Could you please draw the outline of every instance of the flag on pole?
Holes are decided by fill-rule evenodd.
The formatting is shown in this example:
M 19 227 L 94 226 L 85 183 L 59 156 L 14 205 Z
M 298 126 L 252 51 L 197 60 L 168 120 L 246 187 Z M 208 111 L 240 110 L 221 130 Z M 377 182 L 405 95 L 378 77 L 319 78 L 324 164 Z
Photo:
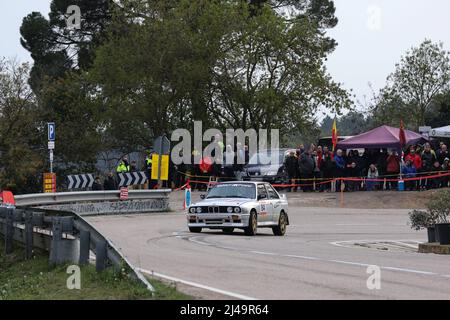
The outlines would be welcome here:
M 338 143 L 338 138 L 337 125 L 336 118 L 335 118 L 333 123 L 332 132 L 332 137 L 333 151 L 335 151 Z
M 401 120 L 400 128 L 399 139 L 402 150 L 406 145 L 406 139 L 405 128 L 403 120 Z

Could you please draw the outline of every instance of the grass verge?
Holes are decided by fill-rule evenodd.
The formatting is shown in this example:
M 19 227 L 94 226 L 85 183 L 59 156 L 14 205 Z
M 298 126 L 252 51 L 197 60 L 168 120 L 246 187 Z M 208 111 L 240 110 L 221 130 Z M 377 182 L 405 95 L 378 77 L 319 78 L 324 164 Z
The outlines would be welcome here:
M 139 283 L 129 278 L 126 274 L 109 269 L 101 273 L 97 273 L 92 265 L 81 267 L 81 290 L 68 290 L 67 281 L 71 274 L 66 273 L 68 265 L 51 267 L 48 261 L 48 253 L 39 250 L 35 250 L 33 260 L 24 260 L 24 249 L 15 243 L 13 255 L 4 255 L 4 240 L 0 234 L 0 300 L 127 300 L 141 300 L 146 299 L 169 300 L 185 300 L 193 298 L 178 291 L 174 287 L 155 280 L 149 280 L 156 290 L 156 294 L 152 297 L 150 292 Z

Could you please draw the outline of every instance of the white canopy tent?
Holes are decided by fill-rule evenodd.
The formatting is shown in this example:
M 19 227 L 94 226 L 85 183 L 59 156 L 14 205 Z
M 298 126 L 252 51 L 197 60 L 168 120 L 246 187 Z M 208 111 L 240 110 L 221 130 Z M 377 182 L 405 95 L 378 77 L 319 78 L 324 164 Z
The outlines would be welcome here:
M 446 138 L 450 138 L 450 125 L 444 127 L 432 129 L 430 132 L 430 137 L 437 137 Z

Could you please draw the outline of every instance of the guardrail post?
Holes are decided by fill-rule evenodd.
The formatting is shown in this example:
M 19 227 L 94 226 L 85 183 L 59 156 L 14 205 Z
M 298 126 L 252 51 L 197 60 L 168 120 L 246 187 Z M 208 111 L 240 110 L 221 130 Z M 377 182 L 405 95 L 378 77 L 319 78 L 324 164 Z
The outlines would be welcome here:
M 26 212 L 25 215 L 25 258 L 28 260 L 32 258 L 33 246 L 33 221 L 32 223 L 34 213 L 30 212 Z
M 11 254 L 13 250 L 13 244 L 14 228 L 13 224 L 14 220 L 14 209 L 10 208 L 8 208 L 6 213 L 5 234 L 5 254 Z
M 106 269 L 107 251 L 107 243 L 104 241 L 98 241 L 96 245 L 96 272 L 100 272 Z
M 50 260 L 50 264 L 58 264 L 60 259 L 60 255 L 59 250 L 61 246 L 60 244 L 62 240 L 62 219 L 59 217 L 54 217 L 52 223 L 52 238 L 51 245 Z
M 89 260 L 90 248 L 90 232 L 85 230 L 81 230 L 80 233 L 80 244 L 79 263 L 80 265 L 84 265 L 88 264 Z

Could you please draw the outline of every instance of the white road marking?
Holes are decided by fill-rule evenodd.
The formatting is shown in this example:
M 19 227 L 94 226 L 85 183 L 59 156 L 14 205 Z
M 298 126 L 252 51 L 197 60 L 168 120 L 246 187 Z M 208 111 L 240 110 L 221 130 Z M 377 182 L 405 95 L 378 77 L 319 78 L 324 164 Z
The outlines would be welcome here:
M 289 255 L 267 252 L 247 250 L 239 250 L 236 248 L 232 249 L 232 250 L 260 255 L 271 256 L 285 257 L 294 258 L 305 260 L 309 260 L 332 263 L 342 264 L 355 266 L 362 267 L 368 267 L 374 265 L 372 264 L 362 263 L 349 261 L 337 260 L 308 256 Z M 435 276 L 446 278 L 450 278 L 450 275 L 446 274 L 441 274 L 433 272 L 411 269 L 396 267 L 384 266 L 380 266 L 381 269 L 390 271 L 408 273 L 418 274 L 422 275 Z M 392 240 L 354 240 L 352 241 L 341 241 L 330 243 L 337 246 L 346 247 L 340 244 L 342 243 L 359 242 L 359 243 L 368 242 L 389 242 L 387 241 L 396 242 Z M 213 244 L 201 241 L 193 241 L 189 236 L 188 239 L 195 243 L 202 245 L 209 246 L 213 246 L 224 249 L 228 249 L 228 248 Z M 411 240 L 396 240 L 399 241 L 413 241 Z
M 186 285 L 214 292 L 242 300 L 259 300 L 259 299 L 247 296 L 232 292 L 200 284 L 190 281 L 188 281 L 173 277 L 154 272 L 144 269 L 138 268 L 136 269 L 142 273 L 157 277 L 171 281 L 182 283 Z

